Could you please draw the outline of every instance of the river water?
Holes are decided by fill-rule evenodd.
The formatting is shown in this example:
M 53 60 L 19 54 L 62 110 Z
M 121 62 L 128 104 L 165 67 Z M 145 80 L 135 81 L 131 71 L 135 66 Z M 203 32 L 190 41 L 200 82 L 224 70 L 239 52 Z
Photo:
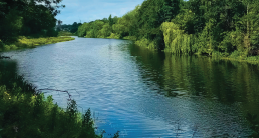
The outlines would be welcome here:
M 130 138 L 145 137 L 166 137 L 170 138 L 179 137 L 244 137 L 250 134 L 251 131 L 244 117 L 248 113 L 259 114 L 259 66 L 250 64 L 235 62 L 214 60 L 208 57 L 186 56 L 177 56 L 166 53 L 151 50 L 133 45 L 128 40 L 85 38 L 76 38 L 74 41 L 63 42 L 55 44 L 46 45 L 31 49 L 26 49 L 2 53 L 2 56 L 12 56 L 12 61 L 17 62 L 17 69 L 19 74 L 24 76 L 26 80 L 35 85 L 39 89 L 51 88 L 49 89 L 68 90 L 77 103 L 79 112 L 84 112 L 90 107 L 96 127 L 96 133 L 100 133 L 105 130 L 104 137 L 111 137 L 116 131 L 120 131 L 120 137 Z M 53 91 L 43 91 L 46 96 L 53 95 L 54 102 L 63 108 L 66 108 L 68 95 L 64 93 Z

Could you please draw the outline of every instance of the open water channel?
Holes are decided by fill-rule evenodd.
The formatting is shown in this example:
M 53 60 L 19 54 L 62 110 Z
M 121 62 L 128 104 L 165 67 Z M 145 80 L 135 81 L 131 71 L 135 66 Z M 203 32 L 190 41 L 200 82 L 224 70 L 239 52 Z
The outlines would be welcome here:
M 116 131 L 120 131 L 120 138 L 151 137 L 157 138 L 160 137 L 168 138 L 181 137 L 244 137 L 249 135 L 251 131 L 245 119 L 246 113 L 259 114 L 259 66 L 250 64 L 235 62 L 214 60 L 208 57 L 186 56 L 176 56 L 166 53 L 151 50 L 133 45 L 127 40 L 84 38 L 80 38 L 76 37 L 75 41 L 64 42 L 42 46 L 36 48 L 5 52 L 1 56 L 12 56 L 11 62 L 17 62 L 17 70 L 20 75 L 24 75 L 25 79 L 36 86 L 40 89 L 52 88 L 50 89 L 68 90 L 77 103 L 79 112 L 84 112 L 90 107 L 97 127 L 96 132 L 100 133 L 105 130 L 104 137 L 111 137 Z M 46 96 L 53 95 L 53 99 L 62 107 L 66 109 L 68 94 L 54 91 L 44 91 Z M 0 62 L 5 62 L 8 60 L 3 60 Z

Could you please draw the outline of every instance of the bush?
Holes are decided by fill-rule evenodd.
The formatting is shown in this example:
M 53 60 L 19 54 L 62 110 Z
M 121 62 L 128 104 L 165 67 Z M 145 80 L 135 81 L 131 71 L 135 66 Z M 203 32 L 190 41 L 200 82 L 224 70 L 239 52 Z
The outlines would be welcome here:
M 75 101 L 69 98 L 66 110 L 63 109 L 57 106 L 59 105 L 53 103 L 53 99 L 51 95 L 45 98 L 43 93 L 39 92 L 33 85 L 25 81 L 23 77 L 16 74 L 14 70 L 6 71 L 9 67 L 13 68 L 13 65 L 9 65 L 3 68 L 0 68 L 0 137 L 5 138 L 13 138 L 17 137 L 36 138 L 34 137 L 41 138 L 68 138 L 100 138 L 103 136 L 96 135 L 93 127 L 93 121 L 91 118 L 91 113 L 89 108 L 83 116 L 79 113 L 77 109 L 77 105 Z M 113 136 L 117 138 L 117 133 Z
M 48 96 L 45 100 L 44 94 L 40 93 L 36 93 L 36 89 L 31 85 L 25 82 L 23 78 L 19 76 L 16 78 L 15 76 L 9 75 L 10 79 L 3 76 L 9 73 L 1 73 L 0 80 L 4 78 L 7 81 L 0 81 L 0 88 L 0 129 L 2 129 L 0 134 L 3 138 L 14 137 L 23 137 L 32 138 L 36 137 L 40 138 L 51 137 L 83 137 L 96 138 L 101 137 L 95 134 L 94 129 L 92 125 L 93 123 L 90 117 L 90 109 L 86 112 L 87 116 L 82 118 L 81 114 L 77 111 L 77 106 L 75 101 L 70 99 L 66 110 L 64 110 L 53 103 L 52 96 Z M 22 81 L 25 85 L 21 85 Z M 87 127 L 84 126 L 87 125 Z
M 124 37 L 123 38 L 123 39 L 132 40 L 136 40 L 136 37 L 134 36 L 126 36 Z
M 249 61 L 259 61 L 259 56 L 249 56 L 251 57 L 247 57 L 246 60 Z
M 143 46 L 143 47 L 149 47 L 149 45 L 152 46 L 153 44 L 151 44 L 151 42 L 149 40 L 145 38 L 142 38 L 142 39 L 135 41 L 135 44 L 139 46 Z M 151 45 L 150 44 L 151 44 Z
M 107 38 L 121 39 L 119 38 L 122 37 L 118 34 L 110 33 L 112 34 L 108 37 Z
M 72 36 L 74 35 L 70 32 L 64 31 L 60 31 L 59 33 L 58 31 L 58 36 Z
M 237 59 L 242 59 L 246 58 L 246 54 L 245 56 L 244 52 L 236 50 L 237 51 L 232 52 L 230 56 L 228 57 L 232 58 Z

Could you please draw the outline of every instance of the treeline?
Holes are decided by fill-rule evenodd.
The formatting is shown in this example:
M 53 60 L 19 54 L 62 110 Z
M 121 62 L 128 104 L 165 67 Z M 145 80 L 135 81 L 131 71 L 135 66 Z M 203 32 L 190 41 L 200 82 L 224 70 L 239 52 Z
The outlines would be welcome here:
M 61 0 L 0 0 L 0 40 L 5 43 L 12 43 L 18 39 L 18 35 L 19 36 L 44 37 L 57 36 L 58 33 L 53 29 L 56 25 L 56 21 L 55 17 L 60 11 L 57 9 L 64 7 L 64 5 L 60 5 Z
M 68 24 L 58 25 L 57 27 L 57 31 L 64 31 L 62 32 L 66 31 L 72 33 L 76 33 L 78 29 L 79 26 L 83 24 L 81 23 L 74 22 L 72 25 Z
M 116 16 L 112 18 L 111 15 L 110 15 L 108 19 L 106 18 L 102 18 L 104 19 L 92 21 L 88 23 L 83 23 L 83 25 L 79 26 L 77 33 L 78 33 L 78 36 L 82 37 L 99 38 L 120 38 L 122 37 L 115 36 L 115 31 L 114 33 L 113 25 L 115 25 L 118 21 L 119 18 Z
M 146 0 L 140 5 L 136 6 L 134 10 L 130 11 L 121 17 L 115 19 L 110 17 L 106 20 L 98 20 L 81 25 L 78 30 L 78 36 L 97 38 L 120 38 L 136 40 L 135 44 L 148 47 L 148 48 L 157 49 L 179 54 L 203 54 L 217 56 L 246 59 L 250 57 L 250 60 L 255 60 L 259 59 L 258 57 L 251 57 L 259 54 L 259 6 L 259 0 L 191 0 L 187 1 L 181 0 Z

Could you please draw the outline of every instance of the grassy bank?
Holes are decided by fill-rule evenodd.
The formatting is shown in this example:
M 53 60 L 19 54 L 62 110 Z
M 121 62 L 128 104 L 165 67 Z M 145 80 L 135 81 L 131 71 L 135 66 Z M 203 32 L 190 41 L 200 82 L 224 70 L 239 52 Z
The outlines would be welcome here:
M 91 118 L 90 119 L 91 114 L 89 109 L 83 116 L 77 111 L 76 101 L 69 99 L 68 104 L 66 110 L 63 109 L 57 106 L 57 104 L 53 104 L 52 96 L 48 96 L 47 98 L 32 85 L 26 81 L 24 81 L 23 77 L 19 76 L 11 71 L 6 71 L 7 69 L 12 71 L 12 68 L 7 68 L 4 64 L 0 64 L 1 67 L 0 72 L 0 131 L 0 137 L 5 138 L 21 138 L 25 137 L 30 138 L 44 138 L 48 137 L 59 138 L 63 137 L 70 138 L 75 138 L 88 137 L 97 138 L 102 137 L 95 134 L 93 126 L 93 122 Z
M 58 31 L 58 36 L 74 36 L 76 35 L 72 33 L 67 31 L 60 31 L 59 33 Z
M 257 55 L 253 56 L 249 56 L 246 54 L 243 53 L 245 52 L 234 51 L 236 52 L 232 52 L 231 54 L 226 53 L 214 52 L 212 54 L 212 58 L 217 59 L 225 60 L 236 61 L 241 62 L 245 62 L 253 64 L 258 64 L 259 62 L 259 56 Z
M 91 113 L 89 108 L 83 115 L 78 111 L 76 101 L 75 101 L 69 97 L 67 100 L 67 108 L 65 109 L 58 107 L 58 105 L 53 103 L 53 99 L 51 95 L 45 98 L 43 94 L 44 90 L 40 91 L 34 86 L 30 82 L 25 81 L 23 77 L 16 74 L 17 62 L 6 60 L 2 62 L 0 58 L 0 138 L 68 138 L 102 138 L 102 134 L 97 135 L 95 132 L 96 129 L 93 125 L 94 123 L 91 117 Z M 118 133 L 114 134 L 114 138 L 118 138 Z
M 55 43 L 67 41 L 73 40 L 76 38 L 70 37 L 54 37 L 38 38 L 31 38 L 23 37 L 19 37 L 18 41 L 11 44 L 4 44 L 0 39 L 0 51 L 17 50 L 15 49 L 26 48 L 33 48 L 40 45 L 50 44 Z

